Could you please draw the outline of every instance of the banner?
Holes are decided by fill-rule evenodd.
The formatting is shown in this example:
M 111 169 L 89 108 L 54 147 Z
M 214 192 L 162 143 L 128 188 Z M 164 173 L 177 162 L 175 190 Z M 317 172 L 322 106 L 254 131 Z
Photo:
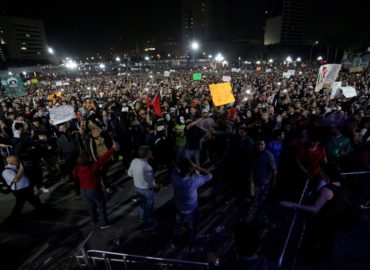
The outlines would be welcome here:
M 335 99 L 338 94 L 338 93 L 340 90 L 342 84 L 341 80 L 340 82 L 334 82 L 332 88 L 331 92 L 330 99 Z
M 289 79 L 291 75 L 287 72 L 283 72 L 283 78 L 285 78 Z
M 193 79 L 194 81 L 199 80 L 203 79 L 202 78 L 202 74 L 200 73 L 194 73 L 193 75 Z
M 66 122 L 74 118 L 75 118 L 75 116 L 74 107 L 71 105 L 65 105 L 61 106 L 49 109 L 49 113 L 51 122 L 53 125 L 58 125 L 58 124 Z
M 291 75 L 291 76 L 295 75 L 295 70 L 288 70 L 287 73 Z
M 316 82 L 315 92 L 319 91 L 323 88 L 331 88 L 337 77 L 339 73 L 341 66 L 341 64 L 328 64 L 320 66 L 320 67 L 318 75 Z
M 349 98 L 357 96 L 357 93 L 355 87 L 351 86 L 347 86 L 345 87 L 341 87 L 343 95 L 347 98 Z
M 213 84 L 209 85 L 210 90 L 213 102 L 214 102 L 215 106 L 219 106 L 235 102 L 235 98 L 232 92 L 232 88 L 230 83 L 226 81 L 226 83 Z
M 226 82 L 230 82 L 231 80 L 231 76 L 223 76 L 222 79 L 222 81 Z
M 10 97 L 20 97 L 25 96 L 25 89 L 22 82 L 21 78 L 19 75 L 16 75 L 12 76 L 2 76 L 0 77 L 1 83 L 4 87 L 5 88 L 4 95 Z

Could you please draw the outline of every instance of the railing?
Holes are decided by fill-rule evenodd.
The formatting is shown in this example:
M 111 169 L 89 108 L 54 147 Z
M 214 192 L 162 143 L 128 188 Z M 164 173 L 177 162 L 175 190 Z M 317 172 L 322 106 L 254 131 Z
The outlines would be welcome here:
M 130 270 L 129 265 L 140 265 L 142 266 L 147 265 L 147 267 L 139 269 L 152 269 L 149 267 L 156 267 L 155 269 L 178 269 L 192 269 L 197 270 L 204 269 L 208 269 L 208 263 L 195 261 L 173 259 L 167 258 L 148 256 L 136 255 L 97 250 L 86 250 L 85 246 L 92 234 L 92 231 L 89 234 L 79 246 L 76 251 L 75 256 L 80 269 L 104 269 L 108 270 L 115 269 L 114 265 L 120 269 Z
M 278 264 L 279 268 L 281 268 L 283 264 L 286 254 L 286 252 L 288 245 L 290 241 L 291 236 L 296 223 L 298 213 L 299 212 L 295 211 L 292 221 L 290 225 L 288 233 L 286 238 L 284 244 L 281 254 L 279 257 Z M 305 186 L 300 197 L 299 204 L 302 204 L 303 200 L 305 196 L 310 182 L 310 178 L 309 177 L 306 181 Z
M 279 257 L 278 264 L 279 268 L 283 269 L 284 263 L 284 259 L 285 261 L 287 253 L 286 255 L 287 248 L 291 240 L 293 230 L 296 224 L 298 213 L 296 210 L 290 225 L 288 233 L 286 238 L 284 244 L 282 251 Z M 370 174 L 370 171 L 358 171 L 356 172 L 347 172 L 341 173 L 341 176 L 345 177 L 350 176 L 354 176 Z M 310 178 L 308 178 L 305 185 L 300 198 L 299 203 L 300 204 L 302 203 L 304 198 L 307 191 L 310 180 Z M 369 209 L 370 207 L 370 203 L 369 206 L 361 206 L 362 209 Z M 302 232 L 298 247 L 298 250 L 302 239 L 302 237 L 303 233 Z M 294 269 L 294 263 L 292 267 L 291 269 Z M 296 257 L 292 259 L 295 261 Z

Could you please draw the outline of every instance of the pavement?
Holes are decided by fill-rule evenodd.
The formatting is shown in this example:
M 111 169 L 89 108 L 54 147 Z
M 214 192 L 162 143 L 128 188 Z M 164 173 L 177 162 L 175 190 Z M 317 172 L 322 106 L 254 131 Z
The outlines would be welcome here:
M 216 250 L 220 256 L 227 256 L 233 253 L 232 226 L 237 220 L 249 218 L 250 204 L 236 196 L 235 190 L 231 188 L 228 179 L 224 179 L 216 173 L 214 180 L 199 190 L 199 224 L 198 243 L 200 248 L 195 252 L 189 252 L 186 240 L 186 231 L 184 227 L 182 240 L 175 248 L 171 246 L 172 232 L 175 214 L 172 186 L 165 170 L 156 176 L 164 183 L 164 187 L 156 193 L 155 215 L 159 223 L 158 229 L 151 232 L 144 232 L 139 222 L 138 207 L 132 180 L 127 177 L 124 169 L 117 162 L 109 169 L 110 179 L 115 193 L 106 195 L 108 216 L 113 225 L 105 229 L 100 229 L 90 221 L 85 201 L 73 193 L 73 184 L 65 180 L 56 180 L 50 183 L 50 192 L 39 195 L 47 209 L 42 213 L 35 212 L 31 206 L 26 204 L 20 217 L 11 225 L 1 224 L 9 214 L 15 201 L 12 194 L 0 194 L 0 255 L 6 262 L 6 269 L 79 269 L 75 254 L 80 244 L 86 239 L 85 250 L 98 250 L 196 261 L 205 262 L 205 254 L 208 249 Z M 370 244 L 369 229 L 370 219 L 364 214 L 360 224 L 353 232 L 339 233 L 335 244 L 333 264 L 318 269 L 334 269 L 343 270 L 370 269 Z M 262 252 L 272 260 L 277 261 L 293 214 L 279 207 L 272 206 L 272 223 L 265 226 L 265 242 Z M 297 261 L 294 269 L 312 269 Z M 146 267 L 140 269 L 151 269 Z

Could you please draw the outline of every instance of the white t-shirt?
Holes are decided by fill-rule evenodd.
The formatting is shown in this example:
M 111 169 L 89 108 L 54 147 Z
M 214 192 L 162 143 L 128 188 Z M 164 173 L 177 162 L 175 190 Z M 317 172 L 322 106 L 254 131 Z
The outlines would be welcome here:
M 133 178 L 135 187 L 143 189 L 148 189 L 153 188 L 155 182 L 153 174 L 153 170 L 146 160 L 138 158 L 133 160 L 132 161 L 128 171 L 128 175 Z

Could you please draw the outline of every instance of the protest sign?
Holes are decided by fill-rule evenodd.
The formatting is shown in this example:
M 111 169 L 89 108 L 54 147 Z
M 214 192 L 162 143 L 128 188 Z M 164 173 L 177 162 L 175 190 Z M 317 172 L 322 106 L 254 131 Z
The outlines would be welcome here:
M 226 83 L 213 84 L 209 85 L 210 90 L 213 102 L 214 102 L 215 106 L 219 106 L 235 102 L 235 98 L 232 92 L 232 88 L 230 83 L 226 81 Z
M 74 118 L 75 118 L 75 116 L 74 107 L 70 105 L 65 105 L 57 107 L 56 107 L 49 109 L 49 114 L 51 122 L 54 125 L 58 125 L 58 124 L 66 122 Z

